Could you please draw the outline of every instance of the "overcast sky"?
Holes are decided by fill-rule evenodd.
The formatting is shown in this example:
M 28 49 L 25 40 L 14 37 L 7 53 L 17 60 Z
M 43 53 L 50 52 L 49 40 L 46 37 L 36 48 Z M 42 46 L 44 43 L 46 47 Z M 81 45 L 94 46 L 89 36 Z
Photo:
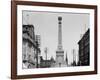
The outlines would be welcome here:
M 53 56 L 55 60 L 56 54 L 56 52 L 58 44 L 58 16 L 61 16 L 62 18 L 62 42 L 64 53 L 65 56 L 67 52 L 69 63 L 73 60 L 73 56 L 72 51 L 74 48 L 75 50 L 76 55 L 78 55 L 78 42 L 80 39 L 80 35 L 85 33 L 86 29 L 90 28 L 89 27 L 89 14 L 85 14 L 73 13 L 64 13 L 48 12 L 43 12 L 27 11 L 23 11 L 23 24 L 30 24 L 34 25 L 35 29 L 35 34 L 40 35 L 41 35 L 41 54 L 45 60 L 45 55 L 44 50 L 46 46 L 48 49 L 48 58 L 49 60 L 51 56 Z M 28 15 L 30 16 L 27 16 Z

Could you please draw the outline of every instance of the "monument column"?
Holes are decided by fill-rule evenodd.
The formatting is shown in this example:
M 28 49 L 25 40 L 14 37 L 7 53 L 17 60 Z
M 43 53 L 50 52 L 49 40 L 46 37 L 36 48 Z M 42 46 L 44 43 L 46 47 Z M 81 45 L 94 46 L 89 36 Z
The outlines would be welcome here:
M 61 20 L 62 22 L 62 17 L 58 17 L 58 48 L 61 49 L 62 49 L 62 23 Z
M 56 54 L 56 63 L 59 67 L 60 66 L 64 63 L 64 53 L 62 45 L 62 17 L 58 17 L 58 44 Z

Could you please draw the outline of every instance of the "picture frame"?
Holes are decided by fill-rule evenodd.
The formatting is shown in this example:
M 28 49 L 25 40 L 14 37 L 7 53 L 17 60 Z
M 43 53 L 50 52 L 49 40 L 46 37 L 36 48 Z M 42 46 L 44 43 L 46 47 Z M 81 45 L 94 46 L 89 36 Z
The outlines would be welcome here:
M 14 79 L 19 79 L 34 78 L 51 77 L 67 76 L 84 75 L 97 74 L 97 6 L 95 5 L 76 4 L 72 4 L 58 3 L 40 2 L 26 1 L 11 1 L 11 78 Z M 85 17 L 88 13 L 88 19 L 89 19 L 87 24 L 85 25 L 91 26 L 90 29 L 90 33 L 88 35 L 90 34 L 90 38 L 89 36 L 90 41 L 89 54 L 90 54 L 88 66 L 85 63 L 85 67 L 84 64 L 82 66 L 82 61 L 80 61 L 81 66 L 77 66 L 75 68 L 74 64 L 72 64 L 72 67 L 65 68 L 67 67 L 62 68 L 56 67 L 58 68 L 42 68 L 41 70 L 41 66 L 38 70 L 38 64 L 36 64 L 37 67 L 34 69 L 25 69 L 21 68 L 24 66 L 20 63 L 22 63 L 22 57 L 21 55 L 23 51 L 23 44 L 22 46 L 23 41 L 22 37 L 23 35 L 22 30 L 25 29 L 21 27 L 24 23 L 25 22 L 23 16 L 24 18 L 24 13 L 27 13 L 28 10 L 30 13 L 27 14 L 31 14 L 31 11 L 36 17 L 35 13 L 36 14 L 38 14 L 37 17 L 39 14 L 43 14 L 42 16 L 46 18 L 50 18 L 45 15 L 47 14 L 46 11 L 51 17 L 54 16 L 58 16 L 58 26 L 64 23 L 60 22 L 63 20 L 61 16 L 67 16 L 69 14 L 73 13 L 73 15 L 70 15 L 74 17 L 74 13 L 82 14 L 84 13 Z M 81 51 L 79 47 L 78 49 L 78 53 L 81 54 Z M 38 18 L 40 19 L 35 18 L 35 22 L 37 19 L 38 23 L 41 18 Z M 58 38 L 58 46 L 61 42 Z M 81 38 L 80 41 L 76 43 L 79 43 L 81 46 Z M 55 54 L 58 52 L 59 54 L 59 49 L 58 51 L 54 50 L 56 51 Z M 50 27 L 49 24 L 47 24 L 48 28 Z M 29 23 L 30 20 L 25 21 Z M 58 58 L 58 63 L 60 59 L 61 58 Z M 57 61 L 55 59 L 55 65 Z M 61 66 L 60 62 L 58 65 Z M 47 48 L 44 49 L 46 49 L 45 52 L 47 51 Z M 74 18 L 77 20 L 77 17 Z M 34 18 L 31 20 L 34 21 Z M 52 24 L 54 23 L 51 20 Z M 74 24 L 73 22 L 75 21 L 72 21 L 73 25 Z M 30 17 L 26 17 L 27 19 Z M 69 38 L 72 36 L 68 36 Z M 66 21 L 68 20 L 66 19 L 65 19 Z M 45 29 L 44 27 L 43 31 Z M 84 33 L 83 37 L 85 35 Z M 64 36 L 63 34 L 62 37 Z M 60 38 L 61 40 L 61 35 Z M 37 57 L 36 60 L 37 62 Z M 52 13 L 53 11 L 53 15 Z M 59 16 L 60 14 L 60 18 Z M 70 19 L 69 17 L 68 19 Z M 40 24 L 39 22 L 38 24 Z M 68 28 L 70 28 L 69 26 Z M 54 30 L 56 30 L 55 28 Z M 47 36 L 46 38 L 48 38 Z M 44 61 L 46 61 L 45 59 Z M 78 61 L 77 64 L 78 65 Z M 32 19 L 32 16 L 31 17 Z M 24 26 L 25 28 L 25 25 Z M 74 30 L 74 27 L 73 28 Z M 42 36 L 41 37 L 42 39 Z

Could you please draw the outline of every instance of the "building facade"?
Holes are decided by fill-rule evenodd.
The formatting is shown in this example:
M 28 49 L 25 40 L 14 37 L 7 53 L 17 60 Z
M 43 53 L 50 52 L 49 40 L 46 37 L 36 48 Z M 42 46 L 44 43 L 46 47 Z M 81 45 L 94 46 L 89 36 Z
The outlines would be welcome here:
M 82 37 L 78 43 L 79 47 L 79 61 L 78 65 L 83 66 L 89 66 L 90 64 L 90 30 L 88 29 Z
M 32 25 L 23 25 L 22 28 L 23 26 L 22 35 L 22 58 L 23 62 L 22 60 L 23 64 L 22 68 L 36 68 L 37 62 L 37 55 L 38 57 L 37 52 L 40 53 L 40 49 L 38 47 L 36 39 L 35 40 L 36 36 L 34 30 L 34 26 Z

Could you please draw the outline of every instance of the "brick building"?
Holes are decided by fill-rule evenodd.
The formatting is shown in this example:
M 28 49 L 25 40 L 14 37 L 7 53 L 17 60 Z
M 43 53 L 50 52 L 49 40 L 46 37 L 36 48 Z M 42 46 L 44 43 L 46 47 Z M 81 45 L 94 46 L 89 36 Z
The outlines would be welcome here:
M 90 30 L 88 29 L 82 37 L 78 43 L 79 47 L 79 65 L 82 66 L 89 66 L 90 64 Z

